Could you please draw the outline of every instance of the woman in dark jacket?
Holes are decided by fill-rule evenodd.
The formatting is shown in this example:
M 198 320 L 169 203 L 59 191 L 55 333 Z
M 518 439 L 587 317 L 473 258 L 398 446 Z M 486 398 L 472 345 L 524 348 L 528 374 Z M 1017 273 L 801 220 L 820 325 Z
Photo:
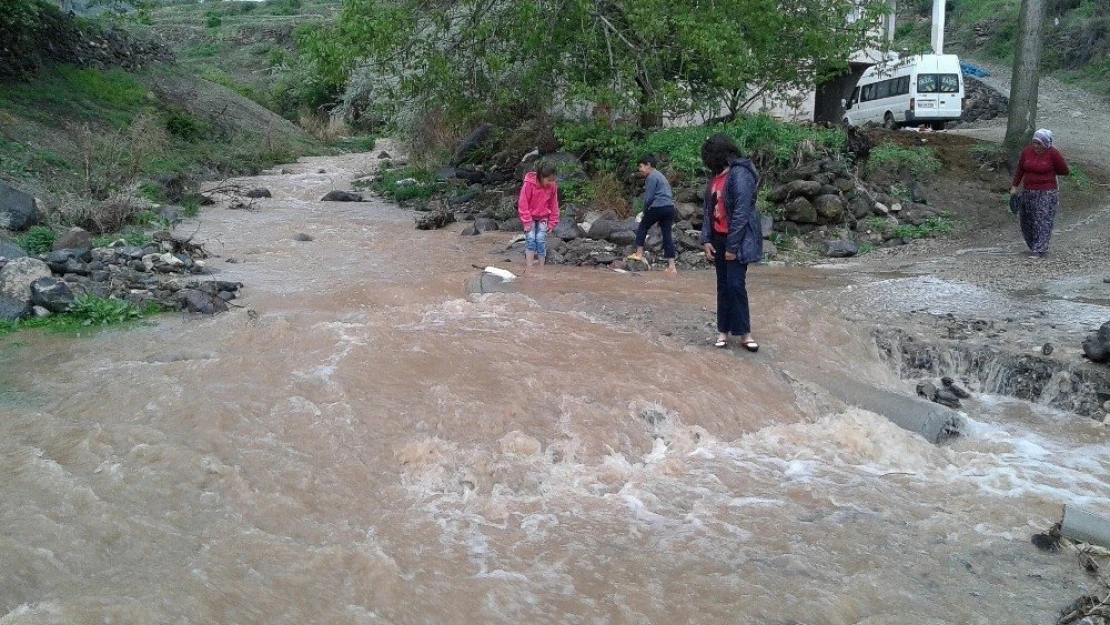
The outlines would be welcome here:
M 740 157 L 739 149 L 730 136 L 718 133 L 710 138 L 702 145 L 701 156 L 704 165 L 713 175 L 708 182 L 703 201 L 703 223 L 700 240 L 704 248 L 707 260 L 714 262 L 717 279 L 717 316 L 718 334 L 715 347 L 728 348 L 730 335 L 750 352 L 757 352 L 760 346 L 751 336 L 750 311 L 746 288 L 746 273 L 748 264 L 762 260 L 762 221 L 756 209 L 756 195 L 759 177 L 751 161 Z

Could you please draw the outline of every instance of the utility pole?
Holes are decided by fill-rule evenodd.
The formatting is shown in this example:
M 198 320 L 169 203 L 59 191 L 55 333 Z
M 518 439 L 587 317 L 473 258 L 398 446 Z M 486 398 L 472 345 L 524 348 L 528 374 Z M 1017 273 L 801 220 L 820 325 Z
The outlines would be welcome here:
M 1043 30 L 1046 13 L 1045 0 L 1023 0 L 1020 13 L 1020 29 L 1015 51 L 1015 59 L 1012 76 L 1007 129 L 1003 144 L 1003 148 L 1011 171 L 1015 170 L 1022 149 L 1031 139 L 1036 129 L 1036 119 L 1039 83 L 1039 68 L 1043 45 Z

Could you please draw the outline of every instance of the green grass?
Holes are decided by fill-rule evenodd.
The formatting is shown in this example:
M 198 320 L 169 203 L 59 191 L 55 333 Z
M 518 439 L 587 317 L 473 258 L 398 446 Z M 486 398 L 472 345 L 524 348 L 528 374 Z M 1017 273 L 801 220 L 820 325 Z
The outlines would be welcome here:
M 111 327 L 128 327 L 142 321 L 146 317 L 163 312 L 160 306 L 153 304 L 141 308 L 122 300 L 112 299 L 89 295 L 78 295 L 69 312 L 42 318 L 34 318 L 11 321 L 0 321 L 0 339 L 23 329 L 39 328 L 54 333 L 78 335 Z
M 141 232 L 129 231 L 131 232 L 118 233 L 105 235 L 93 238 L 93 243 L 95 247 L 108 247 L 114 242 L 122 239 L 129 245 L 138 247 L 142 247 L 154 241 L 149 235 Z
M 437 190 L 437 186 L 434 173 L 426 170 L 411 167 L 385 173 L 371 188 L 382 197 L 398 202 L 404 202 L 409 200 L 433 197 Z M 397 184 L 408 179 L 414 179 L 415 183 Z
M 894 173 L 899 172 L 907 172 L 916 177 L 924 177 L 937 173 L 941 168 L 941 163 L 932 148 L 926 147 L 903 147 L 888 141 L 881 144 L 872 150 L 868 159 L 867 168 L 869 172 L 886 171 Z
M 53 124 L 60 120 L 107 122 L 118 128 L 128 126 L 142 108 L 147 89 L 144 83 L 135 75 L 116 69 L 106 71 L 68 67 L 59 67 L 33 81 L 5 86 L 0 92 L 0 109 L 18 112 L 23 116 L 48 124 Z
M 906 224 L 902 224 L 895 227 L 893 233 L 895 238 L 916 240 L 926 238 L 931 238 L 951 233 L 953 228 L 952 223 L 949 218 L 941 216 L 942 217 L 934 217 L 917 226 Z

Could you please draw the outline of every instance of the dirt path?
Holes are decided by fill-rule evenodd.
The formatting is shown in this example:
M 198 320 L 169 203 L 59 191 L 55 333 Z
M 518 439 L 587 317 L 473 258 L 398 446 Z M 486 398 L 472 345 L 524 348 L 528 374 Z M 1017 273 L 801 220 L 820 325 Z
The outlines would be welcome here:
M 1110 158 L 1110 100 L 1076 87 L 1065 84 L 1053 78 L 1045 77 L 1040 80 L 1037 126 L 1048 128 L 1054 132 L 1057 145 L 1072 161 L 1105 167 Z M 1007 119 L 1000 117 L 993 120 L 981 122 L 953 131 L 982 139 L 1001 141 L 1005 133 Z M 990 72 L 990 75 L 980 80 L 1009 97 L 1012 70 L 1005 66 L 975 61 L 975 64 Z

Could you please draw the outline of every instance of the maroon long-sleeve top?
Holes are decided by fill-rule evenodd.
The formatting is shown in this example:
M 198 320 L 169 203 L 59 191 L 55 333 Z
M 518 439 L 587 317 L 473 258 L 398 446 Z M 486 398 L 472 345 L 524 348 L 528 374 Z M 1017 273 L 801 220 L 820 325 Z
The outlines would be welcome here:
M 1069 168 L 1061 153 L 1055 148 L 1049 147 L 1039 154 L 1032 146 L 1028 146 L 1023 149 L 1013 181 L 1013 187 L 1020 186 L 1024 178 L 1024 189 L 1029 190 L 1053 190 L 1058 188 L 1057 176 L 1065 176 L 1070 174 Z

